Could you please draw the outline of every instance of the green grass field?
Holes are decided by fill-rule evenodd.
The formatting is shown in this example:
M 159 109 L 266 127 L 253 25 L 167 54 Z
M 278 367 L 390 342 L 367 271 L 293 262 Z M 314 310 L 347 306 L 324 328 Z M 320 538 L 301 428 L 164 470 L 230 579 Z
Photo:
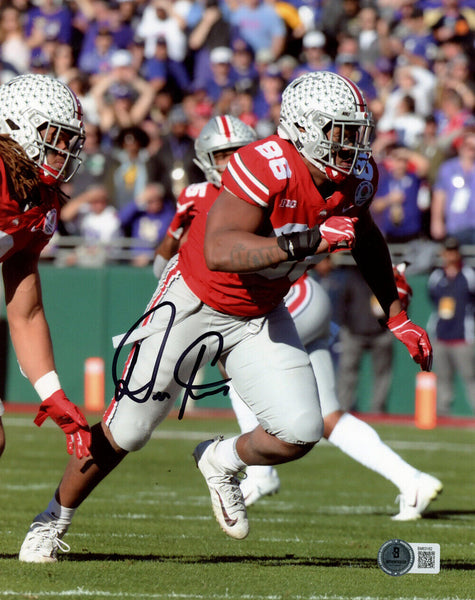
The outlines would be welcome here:
M 63 432 L 53 425 L 36 428 L 32 423 L 32 416 L 7 415 L 4 419 L 7 436 L 7 449 L 0 461 L 1 548 L 0 553 L 0 598 L 134 599 L 225 600 L 381 600 L 448 599 L 467 600 L 475 598 L 475 489 L 473 451 L 475 436 L 474 430 L 441 428 L 424 432 L 408 426 L 377 425 L 378 432 L 391 446 L 414 465 L 439 477 L 445 483 L 444 493 L 429 508 L 425 519 L 410 523 L 392 522 L 389 517 L 398 510 L 394 502 L 397 491 L 391 483 L 357 464 L 330 445 L 322 442 L 302 460 L 279 467 L 282 486 L 280 493 L 249 508 L 251 531 L 246 541 L 234 541 L 221 532 L 212 515 L 207 487 L 191 456 L 197 442 L 219 433 L 230 435 L 238 432 L 233 420 L 168 419 L 144 449 L 130 456 L 100 485 L 78 511 L 65 539 L 72 548 L 56 565 L 31 565 L 18 562 L 17 553 L 33 516 L 46 506 L 67 462 Z M 411 542 L 439 543 L 441 548 L 441 572 L 436 575 L 408 575 L 392 578 L 377 567 L 377 551 L 384 542 L 395 537 Z

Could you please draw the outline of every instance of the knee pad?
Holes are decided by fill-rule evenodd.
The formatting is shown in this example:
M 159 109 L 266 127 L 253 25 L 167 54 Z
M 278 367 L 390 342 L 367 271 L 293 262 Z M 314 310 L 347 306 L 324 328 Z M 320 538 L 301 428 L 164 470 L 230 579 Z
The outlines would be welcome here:
M 125 454 L 117 452 L 112 446 L 104 433 L 101 422 L 91 426 L 91 442 L 90 451 L 94 461 L 101 470 L 108 472 L 110 471 L 121 461 Z

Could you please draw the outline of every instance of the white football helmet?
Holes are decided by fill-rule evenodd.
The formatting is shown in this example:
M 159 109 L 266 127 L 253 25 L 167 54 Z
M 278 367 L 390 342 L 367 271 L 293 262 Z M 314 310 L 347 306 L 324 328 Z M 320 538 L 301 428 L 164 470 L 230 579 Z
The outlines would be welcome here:
M 221 187 L 221 176 L 224 166 L 215 165 L 214 152 L 232 149 L 237 149 L 241 147 L 257 140 L 257 135 L 253 128 L 247 125 L 238 118 L 230 115 L 215 116 L 204 126 L 198 137 L 195 141 L 195 147 L 196 159 L 194 159 L 195 164 L 204 172 L 206 179 L 217 187 Z
M 49 76 L 38 74 L 25 74 L 14 78 L 0 86 L 0 133 L 8 134 L 21 145 L 30 159 L 40 167 L 42 178 L 49 184 L 56 180 L 69 181 L 80 165 L 81 161 L 79 157 L 85 138 L 85 132 L 82 121 L 82 110 L 78 97 L 64 84 Z M 60 152 L 67 158 L 59 171 L 49 166 L 47 162 L 47 154 L 50 151 Z M 58 150 L 57 145 L 66 132 L 69 139 L 68 148 Z M 50 136 L 51 129 L 55 134 L 47 144 L 45 140 Z
M 319 169 L 330 179 L 339 182 L 352 173 L 361 154 L 366 160 L 371 155 L 370 140 L 374 127 L 373 120 L 361 91 L 351 80 L 326 70 L 304 74 L 289 84 L 283 92 L 278 133 L 281 138 L 290 140 L 302 156 Z M 337 154 L 345 155 L 347 164 L 343 166 L 336 163 Z M 361 170 L 366 162 L 361 161 Z

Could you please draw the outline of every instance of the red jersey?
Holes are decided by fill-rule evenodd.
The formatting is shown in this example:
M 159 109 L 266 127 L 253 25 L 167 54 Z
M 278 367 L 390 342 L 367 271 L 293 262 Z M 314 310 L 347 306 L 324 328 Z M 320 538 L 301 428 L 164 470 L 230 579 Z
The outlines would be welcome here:
M 208 209 L 218 196 L 219 190 L 216 186 L 208 182 L 202 182 L 189 185 L 183 189 L 178 198 L 176 212 L 171 222 L 166 234 L 176 240 L 180 240 L 189 227 L 192 221 L 203 203 Z
M 17 201 L 10 196 L 4 162 L 0 157 L 0 263 L 14 254 L 26 248 L 34 253 L 39 255 L 51 238 L 56 229 L 60 210 L 60 203 L 58 193 L 51 186 L 39 185 L 39 200 L 38 205 L 31 206 L 22 211 Z
M 377 167 L 373 159 L 361 158 L 361 163 L 356 165 L 357 174 L 353 174 L 338 185 L 329 182 L 327 194 L 324 198 L 317 189 L 309 171 L 293 144 L 274 135 L 239 149 L 231 158 L 222 178 L 224 187 L 243 200 L 266 210 L 273 235 L 302 231 L 320 224 L 331 216 L 344 216 L 355 217 L 369 206 L 377 189 L 378 179 Z M 205 210 L 200 211 L 194 219 L 188 234 L 188 239 L 180 250 L 179 266 L 185 280 L 194 293 L 204 302 L 219 311 L 238 316 L 260 316 L 275 308 L 283 299 L 292 284 L 313 264 L 323 257 L 311 256 L 299 261 L 286 261 L 275 266 L 251 273 L 231 273 L 211 271 L 207 268 L 203 251 L 206 220 L 212 201 Z

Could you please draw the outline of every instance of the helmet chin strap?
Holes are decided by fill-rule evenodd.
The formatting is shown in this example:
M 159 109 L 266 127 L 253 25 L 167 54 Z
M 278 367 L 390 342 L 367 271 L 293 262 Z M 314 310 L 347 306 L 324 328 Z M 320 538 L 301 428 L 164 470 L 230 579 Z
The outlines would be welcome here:
M 347 175 L 329 166 L 325 166 L 325 173 L 328 179 L 337 184 L 341 183 L 346 179 Z
M 49 185 L 53 184 L 58 181 L 59 171 L 51 167 L 45 162 L 40 168 L 40 178 L 42 182 Z

